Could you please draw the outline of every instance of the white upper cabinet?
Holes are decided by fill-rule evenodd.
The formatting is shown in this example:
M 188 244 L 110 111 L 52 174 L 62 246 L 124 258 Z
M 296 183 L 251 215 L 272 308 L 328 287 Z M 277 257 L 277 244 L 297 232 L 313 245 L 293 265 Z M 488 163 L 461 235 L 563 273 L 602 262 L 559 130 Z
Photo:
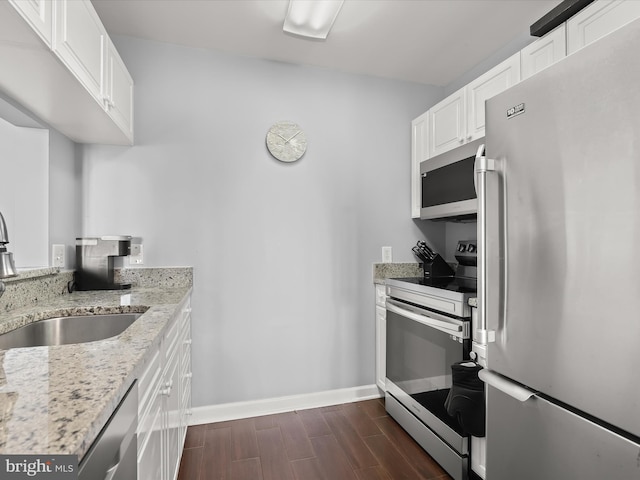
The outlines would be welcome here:
M 103 81 L 103 99 L 106 111 L 112 119 L 128 137 L 131 142 L 133 142 L 133 81 L 125 65 L 110 39 L 107 38 L 106 60 L 105 77 Z
M 462 88 L 432 107 L 428 112 L 429 136 L 428 135 L 429 153 L 429 157 L 435 156 L 450 150 L 464 143 L 466 135 L 466 89 Z
M 553 30 L 521 50 L 521 75 L 523 80 L 529 77 L 560 60 L 566 56 L 566 28 L 564 23 Z
M 640 0 L 596 0 L 559 26 L 440 102 L 412 122 L 411 207 L 412 218 L 420 218 L 421 191 L 420 162 L 433 157 L 485 135 L 485 101 L 564 58 L 577 50 L 640 17 Z
M 520 81 L 520 53 L 518 52 L 471 82 L 464 87 L 431 108 L 428 113 L 429 131 L 429 157 L 433 157 L 485 135 L 485 101 L 495 95 L 504 91 Z
M 98 102 L 103 102 L 103 76 L 105 65 L 105 54 L 107 34 L 91 2 L 72 0 L 59 0 L 56 5 L 55 22 L 55 32 L 52 47 L 54 52 Z
M 581 48 L 639 17 L 640 17 L 640 0 L 598 0 L 580 11 L 566 22 L 567 28 L 567 46 L 568 54 L 573 53 Z
M 506 90 L 520 81 L 520 53 L 518 52 L 487 72 L 471 82 L 466 86 L 467 110 L 467 129 L 465 142 L 469 142 L 485 136 L 485 101 L 498 94 Z
M 90 0 L 0 0 L 0 91 L 75 142 L 127 145 L 133 144 L 133 81 L 112 43 Z
M 429 158 L 429 145 L 428 141 L 429 135 L 429 123 L 428 112 L 426 112 L 412 121 L 412 138 L 411 153 L 412 157 L 411 170 L 411 214 L 412 218 L 420 218 L 421 199 L 420 162 Z
M 52 19 L 53 3 L 49 0 L 9 0 L 9 2 L 39 36 L 49 48 L 51 46 L 52 38 Z

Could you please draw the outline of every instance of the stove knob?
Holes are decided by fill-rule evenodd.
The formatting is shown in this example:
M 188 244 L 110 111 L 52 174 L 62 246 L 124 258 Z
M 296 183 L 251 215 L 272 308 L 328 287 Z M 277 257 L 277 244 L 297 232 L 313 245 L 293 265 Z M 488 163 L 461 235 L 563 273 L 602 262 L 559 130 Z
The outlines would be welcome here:
M 475 252 L 476 250 L 476 245 L 472 244 L 468 244 L 467 249 L 468 252 L 471 253 Z
M 465 244 L 459 242 L 457 250 L 459 252 L 465 252 L 466 250 L 467 249 Z

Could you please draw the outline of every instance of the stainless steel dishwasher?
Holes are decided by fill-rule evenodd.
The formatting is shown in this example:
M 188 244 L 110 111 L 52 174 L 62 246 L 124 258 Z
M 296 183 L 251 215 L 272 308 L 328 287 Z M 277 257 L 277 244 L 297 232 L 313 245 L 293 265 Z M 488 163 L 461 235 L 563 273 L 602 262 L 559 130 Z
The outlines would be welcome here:
M 79 480 L 137 480 L 137 435 L 136 437 L 138 402 L 137 382 L 135 381 L 111 417 L 88 452 L 80 463 L 79 468 Z

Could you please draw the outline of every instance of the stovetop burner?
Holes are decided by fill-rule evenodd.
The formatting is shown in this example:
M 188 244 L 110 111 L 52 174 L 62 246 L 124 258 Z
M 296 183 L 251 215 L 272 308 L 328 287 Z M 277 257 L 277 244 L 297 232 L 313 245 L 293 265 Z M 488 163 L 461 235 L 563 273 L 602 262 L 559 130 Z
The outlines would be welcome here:
M 433 277 L 429 278 L 421 277 L 414 277 L 394 278 L 393 280 L 405 282 L 427 287 L 438 288 L 454 292 L 465 293 L 471 293 L 475 294 L 477 291 L 477 279 L 470 277 L 462 277 L 449 276 L 445 277 Z

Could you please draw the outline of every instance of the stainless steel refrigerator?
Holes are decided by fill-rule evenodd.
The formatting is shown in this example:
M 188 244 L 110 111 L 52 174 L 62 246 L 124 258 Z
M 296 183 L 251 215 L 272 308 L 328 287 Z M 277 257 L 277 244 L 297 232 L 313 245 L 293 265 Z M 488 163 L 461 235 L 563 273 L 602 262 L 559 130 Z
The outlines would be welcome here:
M 479 338 L 487 343 L 487 367 L 480 375 L 487 384 L 487 480 L 640 479 L 640 53 L 640 21 L 635 21 L 486 102 L 486 154 L 475 159 L 479 194 Z

